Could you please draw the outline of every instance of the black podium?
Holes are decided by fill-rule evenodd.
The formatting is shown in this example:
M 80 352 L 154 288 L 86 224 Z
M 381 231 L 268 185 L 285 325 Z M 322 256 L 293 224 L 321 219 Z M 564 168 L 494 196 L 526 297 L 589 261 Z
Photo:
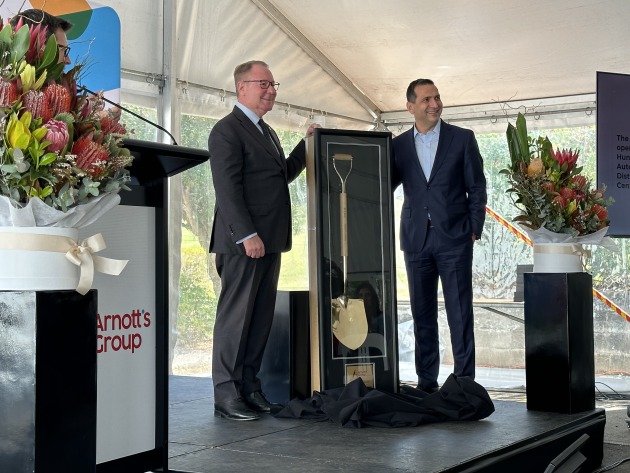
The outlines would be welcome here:
M 60 291 L 0 291 L 0 471 L 10 473 L 34 472 L 39 473 L 87 473 L 95 471 L 96 429 L 96 332 L 97 292 L 91 289 L 84 297 L 73 290 Z
M 589 273 L 524 273 L 524 322 L 525 326 L 526 378 L 527 409 L 571 414 L 595 408 L 594 343 L 593 334 L 593 311 L 592 278 Z
M 266 396 L 270 401 L 283 404 L 294 398 L 299 398 L 303 399 L 311 396 L 309 326 L 309 296 L 308 291 L 278 291 L 276 299 L 274 318 L 268 342 L 265 351 L 259 375 Z
M 130 260 L 125 269 L 117 278 L 96 273 L 94 285 L 99 291 L 99 320 L 97 340 L 98 364 L 97 473 L 144 472 L 167 467 L 168 449 L 169 281 L 168 233 L 169 229 L 168 178 L 208 160 L 208 151 L 204 150 L 137 140 L 126 140 L 125 145 L 135 157 L 131 170 L 131 191 L 121 191 L 122 203 L 93 224 L 81 230 L 82 238 L 101 232 L 107 244 L 107 257 Z

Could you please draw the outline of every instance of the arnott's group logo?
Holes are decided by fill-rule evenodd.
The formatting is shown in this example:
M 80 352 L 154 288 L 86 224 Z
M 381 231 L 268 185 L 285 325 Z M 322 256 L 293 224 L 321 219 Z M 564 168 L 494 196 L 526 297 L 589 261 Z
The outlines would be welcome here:
M 142 330 L 151 327 L 151 313 L 143 309 L 134 309 L 131 313 L 102 315 L 98 313 L 97 320 L 98 327 L 97 346 L 97 353 L 125 351 L 133 353 L 141 347 L 142 343 Z

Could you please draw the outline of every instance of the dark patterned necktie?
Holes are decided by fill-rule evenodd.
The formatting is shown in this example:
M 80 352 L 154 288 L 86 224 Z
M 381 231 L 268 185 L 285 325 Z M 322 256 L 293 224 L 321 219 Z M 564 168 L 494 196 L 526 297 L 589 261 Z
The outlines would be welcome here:
M 264 122 L 262 118 L 260 118 L 258 123 L 262 129 L 263 133 L 263 134 L 268 141 L 272 144 L 275 151 L 279 154 L 279 151 L 276 144 L 273 139 L 270 133 L 268 125 Z

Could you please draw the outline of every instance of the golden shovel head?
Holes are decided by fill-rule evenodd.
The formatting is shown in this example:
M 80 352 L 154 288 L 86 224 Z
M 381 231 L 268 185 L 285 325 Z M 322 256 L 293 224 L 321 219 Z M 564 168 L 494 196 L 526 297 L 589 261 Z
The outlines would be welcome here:
M 332 301 L 333 315 L 333 322 L 332 327 L 333 333 L 342 344 L 353 350 L 357 349 L 365 342 L 368 332 L 368 325 L 363 299 L 348 299 L 346 307 L 337 299 Z

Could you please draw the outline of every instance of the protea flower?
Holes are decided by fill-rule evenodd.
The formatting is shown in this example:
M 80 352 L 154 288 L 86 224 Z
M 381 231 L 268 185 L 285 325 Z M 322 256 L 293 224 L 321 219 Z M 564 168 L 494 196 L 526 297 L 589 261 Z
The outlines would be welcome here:
M 60 113 L 65 112 L 69 112 L 71 109 L 71 104 L 72 98 L 70 90 L 59 84 L 52 83 L 44 88 L 43 92 L 47 99 L 52 111 L 52 116 L 55 116 Z
M 23 108 L 30 112 L 34 118 L 41 118 L 45 124 L 53 115 L 48 100 L 42 91 L 30 90 L 22 96 Z
M 17 99 L 17 84 L 13 81 L 9 82 L 2 80 L 0 80 L 0 107 L 10 107 Z
M 50 120 L 43 126 L 48 130 L 45 136 L 45 140 L 50 142 L 51 144 L 46 147 L 46 151 L 51 152 L 61 152 L 65 147 L 68 144 L 69 136 L 67 125 L 63 122 L 55 120 Z
M 567 172 L 571 171 L 575 165 L 579 155 L 579 151 L 575 151 L 571 149 L 565 149 L 557 150 L 551 149 L 551 155 L 554 160 L 558 162 L 561 169 L 566 162 L 567 166 L 566 171 Z
M 99 165 L 107 161 L 109 154 L 108 150 L 102 145 L 92 141 L 92 135 L 80 137 L 75 143 L 72 148 L 72 154 L 76 154 L 76 165 L 81 169 L 93 175 L 98 174 Z

